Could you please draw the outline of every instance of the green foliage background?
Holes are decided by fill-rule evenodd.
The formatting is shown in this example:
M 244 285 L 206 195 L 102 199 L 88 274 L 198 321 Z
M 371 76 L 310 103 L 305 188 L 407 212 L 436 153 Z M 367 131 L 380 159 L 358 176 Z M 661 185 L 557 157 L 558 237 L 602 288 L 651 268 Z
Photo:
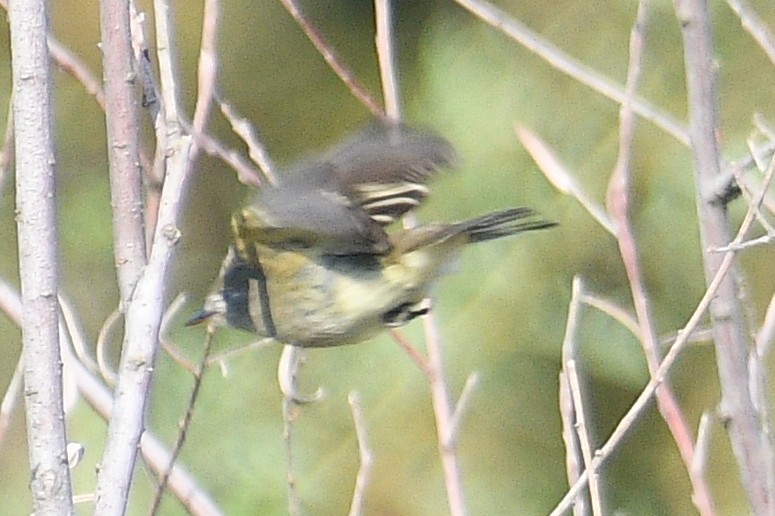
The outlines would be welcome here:
M 540 514 L 549 511 L 567 489 L 557 396 L 557 378 L 572 275 L 580 274 L 591 291 L 630 308 L 629 290 L 615 243 L 575 202 L 552 189 L 512 134 L 515 122 L 526 124 L 551 144 L 590 194 L 602 204 L 617 150 L 618 107 L 563 75 L 449 1 L 397 1 L 398 56 L 406 121 L 438 130 L 456 145 L 463 159 L 460 169 L 439 179 L 435 196 L 420 213 L 420 220 L 455 220 L 510 206 L 527 204 L 562 225 L 555 230 L 471 248 L 454 274 L 439 283 L 435 304 L 444 337 L 445 361 L 452 391 L 458 394 L 470 372 L 482 375 L 458 439 L 470 514 Z M 375 464 L 366 499 L 366 514 L 445 514 L 447 510 L 428 387 L 418 369 L 388 337 L 357 346 L 311 351 L 302 379 L 306 388 L 325 387 L 325 401 L 303 408 L 297 423 L 298 486 L 308 514 L 344 514 L 348 509 L 358 465 L 357 445 L 346 397 L 353 388 L 360 393 Z M 275 159 L 282 165 L 321 149 L 368 122 L 369 114 L 350 95 L 277 1 L 222 1 L 219 80 L 222 94 L 256 125 Z M 279 346 L 243 355 L 229 363 L 228 376 L 213 368 L 207 375 L 182 460 L 229 514 L 283 514 L 286 510 L 282 423 L 276 368 Z M 74 303 L 92 340 L 117 302 L 103 114 L 78 83 L 59 69 L 55 74 L 62 290 Z M 635 152 L 632 213 L 659 331 L 666 336 L 685 323 L 704 291 L 689 151 L 650 124 L 640 121 Z M 170 293 L 187 292 L 191 300 L 172 330 L 173 341 L 191 357 L 198 356 L 204 334 L 181 325 L 207 292 L 229 240 L 228 216 L 249 194 L 234 172 L 215 159 L 201 159 L 187 205 Z M 602 474 L 609 509 L 629 514 L 692 514 L 688 477 L 665 428 L 653 407 Z M 637 2 L 503 1 L 498 4 L 561 48 L 621 83 L 625 75 L 629 33 Z M 723 146 L 730 158 L 741 156 L 754 111 L 775 120 L 774 70 L 723 2 L 711 2 L 716 33 Z M 610 318 L 587 309 L 582 320 L 582 357 L 595 443 L 602 442 L 648 379 L 638 342 Z M 306 12 L 363 83 L 379 92 L 371 1 L 302 1 Z M 644 96 L 683 120 L 686 110 L 679 28 L 669 1 L 653 2 L 641 90 Z M 159 353 L 148 426 L 168 443 L 173 441 L 189 395 L 191 376 Z M 100 75 L 98 6 L 95 0 L 53 2 L 53 33 Z M 712 348 L 694 347 L 677 366 L 672 379 L 692 425 L 719 400 Z M 0 494 L 6 515 L 29 513 L 23 411 L 17 410 L 7 439 L 0 449 Z M 202 13 L 199 3 L 180 1 L 174 6 L 181 85 L 190 114 L 196 95 L 195 71 Z M 86 461 L 75 470 L 76 493 L 92 491 L 106 425 L 82 402 L 70 414 L 69 438 L 86 444 Z M 745 504 L 722 428 L 717 424 L 708 473 L 720 514 L 745 513 Z M 752 322 L 758 324 L 775 286 L 772 248 L 757 248 L 741 255 Z M 0 276 L 18 283 L 12 176 L 0 181 Z M 0 390 L 4 390 L 20 351 L 20 332 L 0 317 Z M 0 26 L 0 106 L 7 106 L 11 89 L 7 25 Z M 146 514 L 154 482 L 140 467 L 129 514 Z M 220 349 L 250 342 L 249 335 L 226 330 L 216 337 Z M 241 147 L 223 120 L 214 115 L 210 131 L 230 145 Z M 775 27 L 775 14 L 766 0 L 751 3 Z M 413 323 L 404 333 L 421 346 L 421 325 Z M 181 506 L 169 498 L 161 513 L 181 514 Z M 738 200 L 732 211 L 739 217 L 746 207 Z

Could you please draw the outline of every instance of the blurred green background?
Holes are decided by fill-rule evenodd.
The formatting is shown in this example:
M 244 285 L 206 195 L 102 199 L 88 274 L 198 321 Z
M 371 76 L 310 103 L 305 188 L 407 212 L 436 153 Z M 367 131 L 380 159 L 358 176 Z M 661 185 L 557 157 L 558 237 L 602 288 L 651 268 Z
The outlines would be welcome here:
M 542 514 L 551 509 L 568 488 L 557 398 L 560 353 L 573 274 L 582 276 L 589 290 L 631 309 L 629 291 L 615 241 L 573 200 L 554 191 L 512 134 L 515 121 L 532 128 L 553 146 L 590 195 L 602 204 L 617 150 L 618 107 L 556 71 L 450 1 L 396 1 L 398 63 L 406 121 L 436 130 L 454 142 L 463 158 L 460 168 L 435 183 L 436 194 L 418 216 L 422 220 L 457 220 L 508 206 L 527 205 L 562 225 L 554 230 L 474 247 L 462 259 L 456 274 L 442 280 L 436 291 L 435 307 L 441 326 L 450 388 L 455 398 L 472 370 L 482 375 L 458 438 L 465 495 L 471 514 Z M 298 488 L 307 514 L 343 514 L 348 510 L 358 466 L 357 446 L 346 394 L 359 391 L 375 465 L 366 495 L 366 514 L 434 515 L 448 513 L 429 392 L 420 371 L 388 336 L 356 346 L 311 351 L 302 377 L 305 388 L 324 387 L 325 400 L 303 408 L 297 423 Z M 222 2 L 219 85 L 222 95 L 255 124 L 275 160 L 284 165 L 335 142 L 370 119 L 276 0 Z M 286 510 L 281 401 L 275 374 L 280 347 L 271 347 L 230 360 L 228 376 L 215 368 L 208 372 L 181 460 L 229 514 L 283 514 Z M 55 71 L 62 291 L 73 301 L 91 340 L 117 303 L 103 114 L 79 84 L 61 70 Z M 635 149 L 632 214 L 659 333 L 669 335 L 685 323 L 704 291 L 689 151 L 647 122 L 640 122 Z M 229 241 L 228 217 L 250 192 L 221 161 L 200 159 L 184 214 L 170 294 L 187 293 L 190 300 L 173 326 L 172 339 L 191 358 L 199 356 L 204 332 L 181 327 L 208 291 Z M 607 510 L 628 514 L 692 514 L 691 492 L 685 469 L 662 422 L 652 407 L 602 474 Z M 623 81 L 635 1 L 497 2 L 545 38 L 619 82 Z M 640 347 L 627 331 L 603 314 L 585 309 L 581 325 L 581 362 L 595 444 L 601 444 L 648 379 Z M 730 158 L 742 156 L 754 111 L 775 120 L 774 70 L 724 3 L 713 1 L 724 148 Z M 308 0 L 300 5 L 357 76 L 379 97 L 379 81 L 373 39 L 373 8 L 370 0 Z M 683 120 L 685 101 L 680 34 L 670 1 L 652 2 L 641 92 L 664 109 Z M 164 353 L 159 353 L 148 426 L 167 443 L 173 442 L 190 393 L 192 378 Z M 719 400 L 712 348 L 699 345 L 685 354 L 671 376 L 691 426 Z M 54 34 L 100 75 L 97 1 L 52 2 Z M 29 514 L 23 411 L 19 407 L 0 451 L 0 496 L 5 514 Z M 178 61 L 187 113 L 193 110 L 202 8 L 199 1 L 175 3 Z M 81 401 L 69 415 L 69 438 L 86 445 L 86 457 L 74 472 L 75 493 L 92 492 L 106 425 Z M 722 428 L 715 425 L 708 475 L 720 514 L 744 513 L 746 506 Z M 751 324 L 758 325 L 775 286 L 772 249 L 759 247 L 741 254 Z M 12 176 L 0 181 L 0 277 L 18 284 Z M 0 390 L 4 391 L 20 352 L 20 332 L 0 317 Z M 8 28 L 0 23 L 0 106 L 7 106 L 11 91 Z M 139 467 L 129 514 L 146 514 L 153 486 L 149 473 Z M 225 121 L 214 114 L 210 132 L 233 147 L 242 148 Z M 219 350 L 251 342 L 249 335 L 227 329 L 216 336 Z M 773 27 L 775 16 L 768 0 L 751 2 Z M 182 508 L 172 498 L 165 500 L 161 514 L 182 514 Z M 415 322 L 403 332 L 421 347 L 421 327 Z M 746 206 L 738 200 L 732 211 L 739 221 Z M 5 108 L 0 109 L 0 128 L 6 124 Z

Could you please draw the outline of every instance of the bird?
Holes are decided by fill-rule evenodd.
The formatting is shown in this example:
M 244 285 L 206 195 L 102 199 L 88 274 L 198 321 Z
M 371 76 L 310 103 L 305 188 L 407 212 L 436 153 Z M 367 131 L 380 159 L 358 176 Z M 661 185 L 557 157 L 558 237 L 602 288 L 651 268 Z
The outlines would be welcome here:
M 206 297 L 203 308 L 186 323 L 189 327 L 206 322 L 212 329 L 226 325 L 273 339 L 284 344 L 303 347 L 328 347 L 364 342 L 387 329 L 402 326 L 431 310 L 428 298 L 431 288 L 467 245 L 554 226 L 555 222 L 542 219 L 530 207 L 507 208 L 459 222 L 433 222 L 406 228 L 388 229 L 402 217 L 418 208 L 430 193 L 429 180 L 456 163 L 457 155 L 451 144 L 441 136 L 400 123 L 376 122 L 319 156 L 308 159 L 289 169 L 280 185 L 264 187 L 230 220 L 233 237 L 212 292 Z

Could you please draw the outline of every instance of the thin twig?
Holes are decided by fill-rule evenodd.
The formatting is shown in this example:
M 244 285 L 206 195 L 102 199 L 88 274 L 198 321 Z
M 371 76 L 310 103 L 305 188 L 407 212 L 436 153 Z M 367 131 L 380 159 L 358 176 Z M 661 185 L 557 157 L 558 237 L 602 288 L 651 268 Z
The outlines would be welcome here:
M 517 124 L 515 128 L 515 133 L 520 142 L 526 149 L 550 183 L 559 191 L 576 199 L 599 224 L 612 235 L 616 235 L 617 229 L 615 224 L 601 206 L 590 199 L 581 186 L 560 161 L 553 150 L 536 134 L 531 130 L 524 126 Z
M 624 88 L 607 77 L 583 64 L 540 36 L 529 28 L 493 5 L 482 0 L 455 0 L 455 2 L 543 59 L 551 66 L 616 103 L 622 104 L 625 99 Z M 642 98 L 634 98 L 632 104 L 634 112 L 649 121 L 684 145 L 689 146 L 690 142 L 687 128 L 672 116 Z
M 11 96 L 8 103 L 8 108 L 5 131 L 3 135 L 2 144 L 0 144 L 0 198 L 2 195 L 6 181 L 9 176 L 8 171 L 14 159 L 14 135 L 13 112 L 13 100 Z
M 281 391 L 285 397 L 300 405 L 312 403 L 319 401 L 323 397 L 324 393 L 322 388 L 318 387 L 312 395 L 308 395 L 302 394 L 298 384 L 300 369 L 305 360 L 305 350 L 301 347 L 289 345 L 284 345 L 278 365 L 278 381 Z
M 23 386 L 23 359 L 21 353 L 8 386 L 0 404 L 0 448 L 5 439 L 10 420 L 17 406 Z
M 773 342 L 775 341 L 775 294 L 771 298 L 765 314 L 764 321 L 756 336 L 756 346 L 757 352 L 761 360 L 765 361 L 771 351 Z
M 762 49 L 773 65 L 775 65 L 775 38 L 767 25 L 744 0 L 726 0 L 729 6 L 740 19 L 742 26 L 746 30 Z
M 336 74 L 343 82 L 351 93 L 376 117 L 384 117 L 384 111 L 351 71 L 341 60 L 332 47 L 305 16 L 298 6 L 296 0 L 281 0 L 282 4 L 304 32 L 321 55 Z
M 235 134 L 241 138 L 248 148 L 250 158 L 259 167 L 263 174 L 270 184 L 277 184 L 276 168 L 271 158 L 267 149 L 256 135 L 255 130 L 252 124 L 238 113 L 229 103 L 219 100 L 220 111 L 230 124 Z M 239 176 L 240 182 L 257 187 L 262 185 L 262 180 L 258 177 L 253 175 L 247 176 Z
M 202 32 L 198 64 L 197 69 L 197 97 L 192 124 L 195 133 L 203 133 L 207 124 L 212 103 L 215 96 L 215 88 L 218 71 L 218 58 L 217 39 L 220 19 L 220 0 L 204 0 Z
M 444 370 L 444 363 L 439 324 L 432 310 L 423 320 L 425 340 L 428 357 L 427 362 L 429 372 L 428 377 L 436 426 L 439 452 L 441 460 L 449 509 L 452 516 L 461 516 L 467 513 L 464 497 L 461 474 L 455 443 L 455 435 L 451 402 Z M 383 94 L 385 100 L 387 120 L 401 121 L 401 107 L 393 49 L 395 41 L 392 31 L 393 21 L 390 6 L 390 0 L 375 0 L 375 10 L 377 34 L 375 39 L 380 68 Z M 404 227 L 412 227 L 417 223 L 411 213 L 403 218 Z
M 572 290 L 562 347 L 562 370 L 559 375 L 559 404 L 562 423 L 562 435 L 566 450 L 566 471 L 569 485 L 574 485 L 585 467 L 585 460 L 581 448 L 580 436 L 577 430 L 578 414 L 567 369 L 567 364 L 577 359 L 577 343 L 581 311 L 581 306 L 584 295 L 584 287 L 580 277 L 574 276 L 572 284 Z M 586 496 L 580 496 L 573 505 L 574 516 L 585 516 L 588 512 L 588 502 Z
M 289 514 L 296 516 L 301 514 L 301 501 L 296 486 L 294 443 L 294 432 L 295 422 L 300 413 L 299 405 L 317 402 L 324 394 L 322 388 L 318 387 L 313 395 L 303 395 L 298 386 L 298 379 L 304 359 L 304 348 L 288 345 L 284 345 L 278 366 L 278 380 L 283 396 L 282 404 L 284 428 L 283 435 L 285 443 L 286 465 L 286 483 Z
M 219 366 L 223 375 L 228 376 L 228 368 L 226 364 L 228 360 L 245 353 L 254 351 L 259 349 L 263 349 L 271 345 L 276 345 L 277 343 L 273 338 L 265 338 L 259 340 L 253 341 L 246 345 L 240 346 L 211 356 L 207 361 L 208 366 L 215 364 Z
M 607 197 L 608 210 L 618 229 L 616 237 L 623 264 L 626 272 L 639 327 L 638 339 L 642 346 L 650 373 L 654 374 L 660 364 L 662 352 L 654 321 L 648 292 L 644 283 L 638 245 L 630 219 L 630 191 L 632 154 L 637 120 L 634 115 L 632 103 L 635 97 L 642 69 L 642 61 L 645 48 L 645 30 L 648 18 L 649 0 L 640 0 L 630 36 L 629 60 L 625 90 L 625 96 L 620 109 L 619 138 L 619 150 L 616 164 L 609 183 Z M 694 492 L 694 499 L 700 513 L 707 516 L 714 513 L 713 504 L 706 481 L 703 476 L 697 476 L 691 467 L 694 453 L 694 444 L 691 430 L 670 384 L 667 380 L 656 391 L 658 409 L 673 437 L 689 475 Z
M 72 368 L 72 374 L 77 383 L 78 389 L 83 398 L 103 420 L 109 421 L 113 410 L 112 394 L 99 379 L 74 356 L 71 349 L 66 346 L 62 348 L 62 360 Z M 190 514 L 201 516 L 217 516 L 223 513 L 191 475 L 179 464 L 175 464 L 169 478 L 169 489 Z M 152 433 L 145 431 L 140 442 L 140 450 L 146 462 L 158 476 L 169 463 L 170 453 Z M 0 279 L 0 312 L 4 312 L 15 325 L 21 326 L 21 302 L 15 289 Z M 84 348 L 89 347 L 87 343 L 79 343 Z M 80 338 L 78 334 L 73 334 L 72 339 Z
M 196 375 L 197 366 L 185 357 L 172 342 L 169 336 L 170 326 L 176 316 L 185 305 L 186 301 L 186 296 L 181 293 L 171 302 L 163 315 L 159 332 L 159 339 L 162 347 L 176 363 L 193 375 Z
M 155 135 L 155 149 L 153 163 L 144 164 L 144 177 L 146 185 L 144 210 L 146 247 L 150 250 L 157 223 L 161 190 L 166 172 L 166 154 L 167 149 L 166 116 L 164 106 L 161 102 L 159 88 L 151 61 L 151 55 L 145 33 L 145 13 L 138 10 L 136 0 L 129 0 L 130 18 L 130 33 L 137 78 L 141 86 L 142 92 L 142 107 L 147 110 Z
M 690 467 L 693 471 L 692 475 L 705 475 L 710 448 L 712 431 L 712 425 L 715 418 L 708 412 L 704 412 L 700 418 L 697 434 L 695 453 Z
M 86 340 L 84 329 L 78 322 L 75 309 L 70 301 L 60 294 L 59 299 L 59 304 L 61 315 L 61 321 L 65 324 L 68 334 L 73 335 L 72 342 L 74 351 L 78 359 L 89 369 L 93 372 L 97 372 L 99 368 L 97 363 L 83 344 Z
M 363 512 L 363 508 L 366 488 L 368 487 L 370 480 L 373 461 L 373 456 L 368 443 L 368 436 L 360 402 L 360 397 L 356 391 L 351 391 L 348 396 L 348 402 L 350 406 L 357 438 L 360 461 L 359 470 L 356 479 L 355 487 L 350 507 L 349 516 L 360 516 Z
M 593 456 L 591 439 L 587 431 L 587 425 L 586 421 L 583 397 L 581 387 L 576 368 L 576 363 L 575 359 L 571 359 L 563 364 L 567 376 L 570 392 L 573 400 L 574 412 L 576 416 L 575 426 L 586 471 L 588 471 L 592 463 Z M 592 510 L 592 514 L 596 516 L 601 516 L 605 514 L 603 510 L 599 478 L 599 473 L 596 469 L 596 471 L 589 473 L 589 490 Z
M 567 510 L 587 484 L 589 471 L 596 471 L 616 449 L 643 413 L 657 389 L 670 371 L 677 359 L 692 340 L 694 334 L 709 307 L 716 297 L 719 287 L 725 279 L 731 268 L 735 257 L 734 252 L 728 252 L 723 254 L 721 262 L 707 289 L 684 328 L 680 330 L 674 343 L 645 387 L 625 415 L 619 422 L 607 441 L 598 451 L 589 470 L 583 473 L 550 514 L 558 516 Z M 754 219 L 753 211 L 750 207 L 733 243 L 741 241 Z
M 716 274 L 689 320 L 681 331 L 675 343 L 665 356 L 659 367 L 625 415 L 620 420 L 613 432 L 606 442 L 597 452 L 588 470 L 584 471 L 577 481 L 568 491 L 551 513 L 552 516 L 559 516 L 567 511 L 581 491 L 587 485 L 589 473 L 597 471 L 616 449 L 644 412 L 656 390 L 670 371 L 678 358 L 689 343 L 692 332 L 696 329 L 716 294 L 719 286 L 731 267 L 734 257 L 732 253 L 727 253 L 724 258 Z
M 640 329 L 636 318 L 628 311 L 617 305 L 611 301 L 589 293 L 586 293 L 581 296 L 581 302 L 606 314 L 630 331 L 635 338 L 640 338 Z
M 434 373 L 424 355 L 414 347 L 414 346 L 409 340 L 405 338 L 401 332 L 395 329 L 390 329 L 389 332 L 394 341 L 399 345 L 419 368 L 429 383 L 432 381 Z
M 392 36 L 392 26 L 393 20 L 391 4 L 390 0 L 374 0 L 376 29 L 376 48 L 385 105 L 385 112 L 389 120 L 396 121 L 400 120 L 400 109 L 402 104 L 395 71 L 396 65 L 395 47 Z
M 463 418 L 466 414 L 470 401 L 472 395 L 479 383 L 480 374 L 476 372 L 472 372 L 468 376 L 454 409 L 451 420 L 450 437 L 450 443 L 456 444 L 458 435 L 462 422 Z
M 237 172 L 238 180 L 244 184 L 249 185 L 258 186 L 262 183 L 260 170 L 254 167 L 250 161 L 235 150 L 228 147 L 221 142 L 206 133 L 197 133 L 191 125 L 184 121 L 180 122 L 185 131 L 192 135 L 198 148 L 210 156 L 216 157 L 228 165 Z
M 299 406 L 291 396 L 284 395 L 282 404 L 283 412 L 283 439 L 285 444 L 286 466 L 286 485 L 288 501 L 288 511 L 290 516 L 299 516 L 302 514 L 301 509 L 301 500 L 298 494 L 296 484 L 294 452 L 294 431 L 295 423 L 300 414 Z
M 108 362 L 107 351 L 112 336 L 115 331 L 118 324 L 122 320 L 120 309 L 116 308 L 108 316 L 99 330 L 96 346 L 96 360 L 99 372 L 105 381 L 111 385 L 115 385 L 117 381 L 118 376 L 115 370 Z
M 566 471 L 569 486 L 574 485 L 578 480 L 584 468 L 578 435 L 575 428 L 575 413 L 573 405 L 573 399 L 567 374 L 564 370 L 558 374 L 559 398 L 559 404 L 562 426 L 562 436 L 565 447 Z M 578 495 L 573 504 L 573 516 L 586 516 L 588 512 L 588 501 L 586 496 Z
M 208 329 L 205 335 L 204 348 L 201 359 L 194 374 L 194 381 L 188 405 L 182 422 L 181 422 L 178 435 L 170 457 L 168 465 L 161 476 L 149 513 L 151 515 L 155 515 L 158 511 L 173 468 L 178 458 L 186 439 L 193 415 L 194 409 L 200 390 L 213 340 L 213 332 Z
M 775 155 L 770 160 L 758 194 L 755 198 L 748 200 L 749 207 L 749 211 L 770 233 L 762 237 L 742 242 L 736 242 L 725 245 L 718 248 L 712 251 L 719 252 L 723 252 L 731 250 L 735 251 L 739 251 L 768 242 L 775 238 L 775 233 L 771 233 L 771 229 L 764 219 L 761 213 L 761 208 L 775 173 Z

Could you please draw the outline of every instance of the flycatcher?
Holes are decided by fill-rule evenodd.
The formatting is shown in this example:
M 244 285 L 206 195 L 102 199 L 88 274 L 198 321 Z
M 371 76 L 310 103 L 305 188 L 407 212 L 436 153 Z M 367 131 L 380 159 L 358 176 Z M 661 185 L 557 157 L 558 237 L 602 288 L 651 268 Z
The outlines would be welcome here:
M 418 207 L 429 194 L 428 180 L 442 168 L 453 165 L 456 156 L 453 147 L 441 137 L 399 124 L 375 124 L 321 156 L 289 170 L 282 185 L 265 188 L 231 219 L 234 242 L 230 245 L 213 292 L 207 297 L 203 308 L 186 324 L 191 325 L 205 322 L 214 326 L 228 325 L 288 344 L 307 347 L 333 346 L 363 342 L 386 328 L 400 326 L 430 310 L 426 298 L 434 282 L 467 244 L 554 226 L 554 222 L 542 220 L 529 208 L 508 208 L 462 222 L 427 224 L 408 229 L 386 230 L 397 219 Z

